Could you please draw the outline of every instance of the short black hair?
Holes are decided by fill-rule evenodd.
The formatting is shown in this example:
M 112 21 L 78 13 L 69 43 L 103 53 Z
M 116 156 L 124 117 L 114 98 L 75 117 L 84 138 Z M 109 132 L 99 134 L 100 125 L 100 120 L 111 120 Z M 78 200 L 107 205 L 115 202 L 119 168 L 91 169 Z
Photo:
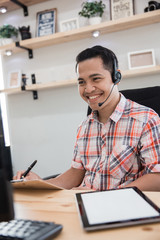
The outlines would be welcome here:
M 116 68 L 117 70 L 118 66 L 118 60 L 114 52 L 107 48 L 103 47 L 99 45 L 96 45 L 96 46 L 89 48 L 86 49 L 79 53 L 76 58 L 76 70 L 77 72 L 77 67 L 79 63 L 85 60 L 98 57 L 102 59 L 104 68 L 110 72 L 112 77 Z

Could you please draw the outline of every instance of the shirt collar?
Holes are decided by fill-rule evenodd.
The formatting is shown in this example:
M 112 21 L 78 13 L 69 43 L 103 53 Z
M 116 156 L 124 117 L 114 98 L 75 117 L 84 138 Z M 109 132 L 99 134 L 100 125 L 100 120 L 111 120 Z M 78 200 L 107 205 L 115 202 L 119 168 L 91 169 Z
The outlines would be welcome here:
M 120 93 L 121 97 L 119 102 L 116 107 L 113 113 L 111 114 L 110 119 L 111 119 L 115 122 L 119 122 L 118 121 L 121 117 L 124 111 L 127 99 L 126 101 L 126 99 L 123 95 L 123 94 Z M 98 115 L 97 111 L 94 111 L 88 116 L 89 120 L 93 119 L 97 121 L 98 121 Z
M 121 117 L 125 109 L 125 108 L 127 101 L 125 97 L 120 93 L 121 97 L 119 102 L 116 107 L 114 111 L 111 115 L 110 117 L 114 122 L 118 122 L 118 121 Z

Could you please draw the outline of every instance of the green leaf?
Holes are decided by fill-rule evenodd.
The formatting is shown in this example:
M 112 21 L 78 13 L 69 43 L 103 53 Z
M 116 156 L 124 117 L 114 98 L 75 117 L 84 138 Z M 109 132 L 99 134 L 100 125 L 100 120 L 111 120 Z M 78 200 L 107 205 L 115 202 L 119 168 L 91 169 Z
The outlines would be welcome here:
M 16 36 L 17 38 L 18 34 L 18 29 L 15 27 L 9 24 L 5 25 L 4 25 L 0 27 L 0 38 L 13 38 L 11 37 Z

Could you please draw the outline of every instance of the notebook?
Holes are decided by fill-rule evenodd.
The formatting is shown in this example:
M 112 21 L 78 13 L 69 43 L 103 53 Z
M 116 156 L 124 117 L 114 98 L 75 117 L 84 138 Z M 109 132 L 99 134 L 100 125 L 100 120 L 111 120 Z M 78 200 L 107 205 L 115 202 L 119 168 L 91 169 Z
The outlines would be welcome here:
M 76 193 L 76 200 L 79 214 L 80 218 L 83 228 L 87 231 L 102 229 L 106 229 L 120 227 L 150 223 L 160 222 L 160 209 L 144 194 L 137 188 L 133 187 L 134 188 L 128 188 L 112 190 L 80 193 Z
M 47 182 L 46 181 L 37 179 L 38 180 L 26 180 L 28 181 L 24 180 L 20 179 L 21 180 L 13 180 L 11 181 L 13 188 L 29 189 L 41 189 L 46 190 L 44 189 L 50 190 L 48 189 L 53 190 L 62 190 L 63 188 L 57 186 Z

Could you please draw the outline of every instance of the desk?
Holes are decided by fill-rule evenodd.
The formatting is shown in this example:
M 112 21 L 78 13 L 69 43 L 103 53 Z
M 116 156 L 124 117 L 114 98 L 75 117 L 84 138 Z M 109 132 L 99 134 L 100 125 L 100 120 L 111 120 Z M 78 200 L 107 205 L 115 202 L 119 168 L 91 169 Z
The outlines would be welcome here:
M 16 218 L 20 218 L 38 220 L 53 221 L 59 223 L 63 225 L 63 229 L 61 233 L 57 236 L 56 240 L 123 240 L 137 240 L 135 239 L 144 240 L 149 240 L 151 239 L 156 240 L 160 240 L 160 223 L 143 225 L 136 226 L 130 227 L 120 228 L 109 230 L 103 230 L 92 232 L 86 232 L 82 229 L 76 206 L 75 197 L 75 192 L 81 192 L 83 191 L 69 190 L 24 190 L 20 190 L 16 189 L 14 192 L 14 197 Z M 160 192 L 145 192 L 146 195 L 160 207 Z

